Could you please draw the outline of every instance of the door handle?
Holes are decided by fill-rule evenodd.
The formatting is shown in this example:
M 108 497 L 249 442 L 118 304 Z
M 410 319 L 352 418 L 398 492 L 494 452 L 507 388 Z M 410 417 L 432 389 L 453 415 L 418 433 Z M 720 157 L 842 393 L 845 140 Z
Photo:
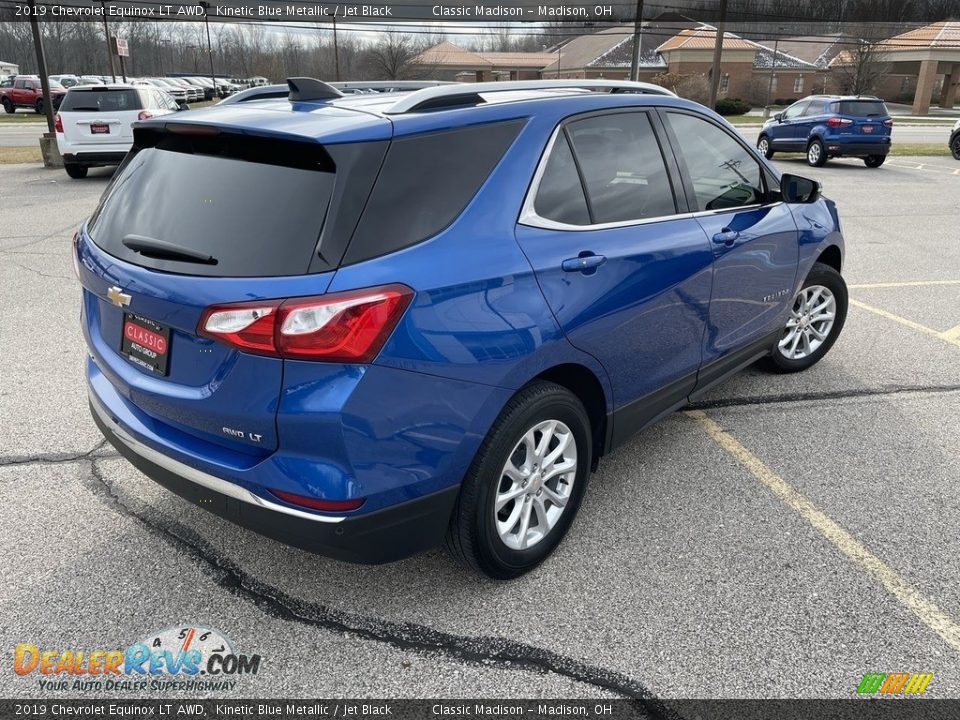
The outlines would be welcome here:
M 738 239 L 740 235 L 739 231 L 727 229 L 726 228 L 712 237 L 714 243 L 730 246 Z
M 606 262 L 606 257 L 601 255 L 586 252 L 575 258 L 570 258 L 563 261 L 561 266 L 564 272 L 581 272 L 593 270 Z

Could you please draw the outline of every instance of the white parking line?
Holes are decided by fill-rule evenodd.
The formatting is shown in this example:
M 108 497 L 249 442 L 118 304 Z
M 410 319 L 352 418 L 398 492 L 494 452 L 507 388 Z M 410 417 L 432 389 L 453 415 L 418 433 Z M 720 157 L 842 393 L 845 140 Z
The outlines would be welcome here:
M 931 280 L 929 281 L 909 281 L 881 283 L 871 283 L 855 284 L 847 285 L 848 289 L 880 289 L 885 288 L 918 287 L 944 285 L 960 285 L 960 280 Z
M 888 592 L 954 649 L 960 651 L 960 626 L 935 603 L 923 595 L 851 534 L 819 509 L 795 488 L 782 478 L 702 411 L 694 410 L 685 413 L 703 428 L 711 439 L 748 469 L 750 473 L 803 518 L 819 533 L 852 561 L 886 588 Z
M 939 331 L 935 329 L 862 302 L 851 298 L 849 304 L 876 314 L 880 316 L 957 346 L 960 347 L 960 333 L 956 327 L 945 331 Z

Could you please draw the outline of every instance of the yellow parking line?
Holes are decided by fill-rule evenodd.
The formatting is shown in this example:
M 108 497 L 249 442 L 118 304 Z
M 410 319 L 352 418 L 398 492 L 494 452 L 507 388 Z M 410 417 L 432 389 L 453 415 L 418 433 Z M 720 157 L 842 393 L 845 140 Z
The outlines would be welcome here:
M 960 341 L 960 324 L 954 327 L 941 333 L 941 337 L 946 340 L 951 341 L 955 340 Z
M 874 313 L 880 316 L 898 323 L 910 328 L 937 338 L 960 347 L 960 335 L 955 335 L 956 328 L 942 332 L 921 324 L 894 314 L 884 310 L 853 299 L 849 299 L 850 304 L 857 307 Z
M 879 283 L 868 283 L 847 285 L 849 289 L 879 289 L 890 288 L 913 287 L 938 286 L 945 285 L 960 285 L 960 280 L 930 280 L 928 281 L 912 281 Z
M 846 530 L 819 509 L 795 488 L 782 478 L 702 411 L 696 410 L 685 412 L 704 429 L 710 438 L 745 467 L 754 476 L 786 504 L 800 515 L 817 531 L 852 561 L 876 580 L 898 601 L 907 608 L 954 649 L 960 651 L 960 626 L 932 601 L 928 599 Z

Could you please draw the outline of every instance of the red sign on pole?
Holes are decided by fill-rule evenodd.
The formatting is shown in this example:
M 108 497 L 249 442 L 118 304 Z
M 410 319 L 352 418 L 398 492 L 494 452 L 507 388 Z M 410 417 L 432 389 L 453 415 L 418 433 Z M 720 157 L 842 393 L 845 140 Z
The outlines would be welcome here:
M 119 38 L 115 36 L 111 36 L 110 42 L 111 46 L 111 50 L 113 54 L 119 57 L 129 57 L 129 52 L 128 41 L 123 38 Z

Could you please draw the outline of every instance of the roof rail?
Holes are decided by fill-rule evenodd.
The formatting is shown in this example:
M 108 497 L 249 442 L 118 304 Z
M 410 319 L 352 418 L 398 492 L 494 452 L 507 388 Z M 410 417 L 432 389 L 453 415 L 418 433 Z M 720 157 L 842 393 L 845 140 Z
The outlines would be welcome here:
M 291 102 L 298 101 L 311 101 L 332 99 L 344 96 L 339 90 L 324 82 L 313 78 L 305 77 L 294 77 L 286 79 L 289 87 L 289 98 Z
M 640 82 L 605 80 L 569 80 L 512 81 L 496 82 L 462 83 L 424 88 L 407 95 L 383 112 L 390 114 L 401 114 L 423 110 L 469 104 L 479 104 L 485 102 L 480 93 L 540 90 L 605 90 L 611 93 L 640 93 L 670 96 L 676 96 L 672 92 L 658 85 Z
M 217 105 L 228 105 L 263 99 L 288 97 L 289 89 L 288 85 L 273 84 L 275 85 L 260 86 L 249 88 L 235 93 L 220 101 Z
M 430 80 L 420 81 L 367 81 L 333 82 L 329 84 L 333 87 L 346 93 L 352 92 L 378 92 L 383 93 L 412 91 L 437 86 L 458 84 L 452 81 L 434 81 Z

